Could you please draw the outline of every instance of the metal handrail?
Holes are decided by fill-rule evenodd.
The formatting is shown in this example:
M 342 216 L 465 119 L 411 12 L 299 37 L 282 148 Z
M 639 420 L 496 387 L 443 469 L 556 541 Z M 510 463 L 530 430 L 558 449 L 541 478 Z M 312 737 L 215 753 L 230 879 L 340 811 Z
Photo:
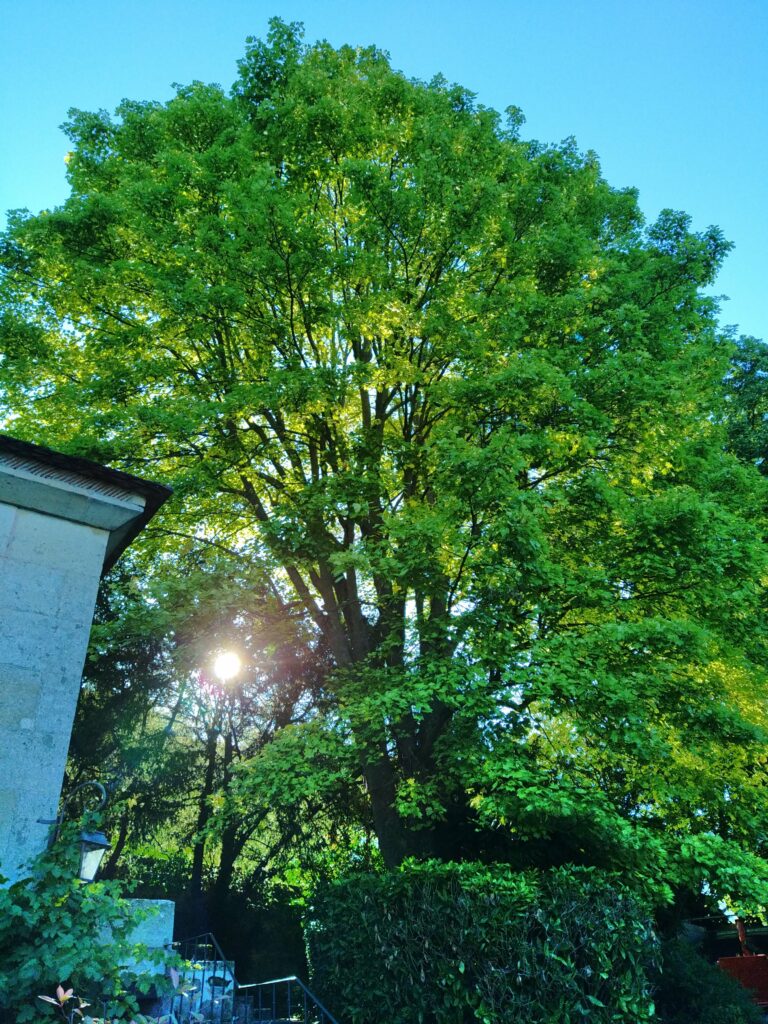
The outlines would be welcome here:
M 320 1011 L 328 1018 L 329 1024 L 340 1024 L 333 1015 L 321 1002 L 317 997 L 298 976 L 293 975 L 282 978 L 259 982 L 242 984 L 236 983 L 237 991 L 240 991 L 284 983 L 294 982 L 302 989 L 304 993 L 310 997 Z
M 220 960 L 226 964 L 227 958 L 217 941 L 213 933 L 208 932 L 193 936 L 172 944 L 174 947 L 177 946 L 196 944 L 202 947 L 210 946 L 217 955 L 215 959 Z
M 238 989 L 247 989 L 293 981 L 297 982 L 304 987 L 300 979 L 296 976 L 288 976 L 280 978 L 271 979 L 261 982 L 255 982 L 237 985 Z
M 272 1004 L 273 1018 L 277 1020 L 277 1007 L 285 1002 L 291 1019 L 295 1019 L 292 1009 L 303 1009 L 304 1024 L 309 1024 L 308 1010 L 319 1024 L 340 1024 L 337 1020 L 300 978 L 294 975 L 258 982 L 239 984 L 226 956 L 212 933 L 204 933 L 172 944 L 180 952 L 184 950 L 190 963 L 215 964 L 217 969 L 228 975 L 232 985 L 230 996 L 235 1004 L 239 994 L 246 999 L 251 999 L 258 994 L 259 1019 L 263 1021 L 262 1012 Z M 294 1004 L 291 985 L 297 986 L 301 993 Z M 265 1008 L 262 992 L 267 994 L 267 1004 Z M 276 989 L 281 985 L 287 986 L 281 993 Z M 205 973 L 200 981 L 204 987 Z M 222 1017 L 223 1005 L 218 1016 Z M 210 949 L 211 957 L 206 955 Z M 271 988 L 271 993 L 266 992 Z

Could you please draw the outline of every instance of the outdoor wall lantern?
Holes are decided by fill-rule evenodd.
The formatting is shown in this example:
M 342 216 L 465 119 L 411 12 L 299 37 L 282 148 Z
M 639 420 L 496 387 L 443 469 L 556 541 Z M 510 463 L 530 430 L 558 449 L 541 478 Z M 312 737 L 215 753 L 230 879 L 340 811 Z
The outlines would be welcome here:
M 78 876 L 84 883 L 89 883 L 94 880 L 104 855 L 110 847 L 109 839 L 101 832 L 81 830 L 79 838 L 79 861 Z M 59 837 L 61 827 L 66 819 L 68 807 L 77 793 L 87 787 L 94 787 L 100 793 L 100 803 L 93 809 L 97 812 L 103 809 L 107 801 L 107 793 L 103 785 L 95 780 L 84 782 L 75 787 L 63 803 L 61 811 L 56 819 L 52 821 L 40 821 L 54 826 L 49 839 L 49 849 L 56 842 Z

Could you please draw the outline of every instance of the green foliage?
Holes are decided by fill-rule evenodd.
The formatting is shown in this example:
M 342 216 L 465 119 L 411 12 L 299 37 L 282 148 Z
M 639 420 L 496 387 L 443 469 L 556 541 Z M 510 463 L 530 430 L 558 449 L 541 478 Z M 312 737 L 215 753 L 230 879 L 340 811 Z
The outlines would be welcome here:
M 164 575 L 143 579 L 132 551 L 101 588 L 88 661 L 70 750 L 69 773 L 73 779 L 97 776 L 110 784 L 111 796 L 107 811 L 114 850 L 104 869 L 109 877 L 131 878 L 145 895 L 168 895 L 179 901 L 179 917 L 192 934 L 207 926 L 220 930 L 228 917 L 219 910 L 231 888 L 237 888 L 244 902 L 262 904 L 253 876 L 265 887 L 275 872 L 275 862 L 288 840 L 294 848 L 319 834 L 314 819 L 322 811 L 325 822 L 349 820 L 355 791 L 345 778 L 332 794 L 305 793 L 298 815 L 292 792 L 273 793 L 273 785 L 249 792 L 248 806 L 234 799 L 233 782 L 238 764 L 262 750 L 266 753 L 274 740 L 309 717 L 321 696 L 328 660 L 305 633 L 302 621 L 276 601 L 260 573 L 233 555 L 208 545 L 195 550 L 182 546 L 164 559 Z M 211 666 L 219 650 L 237 650 L 241 667 L 235 678 L 221 686 Z M 212 890 L 209 922 L 188 919 L 185 913 L 203 890 Z
M 146 992 L 157 979 L 148 975 L 137 975 L 124 965 L 148 960 L 149 950 L 130 941 L 130 933 L 142 918 L 121 893 L 117 883 L 101 882 L 85 884 L 76 878 L 78 828 L 66 825 L 56 846 L 38 859 L 33 876 L 0 889 L 0 1016 L 4 1011 L 15 1024 L 49 1020 L 53 1011 L 36 997 L 56 990 L 57 986 L 72 987 L 93 1006 L 97 1017 L 104 1005 L 114 1017 L 137 1012 L 136 992 Z M 163 974 L 164 954 L 150 954 L 156 958 L 159 976 Z
M 731 360 L 731 367 L 726 379 L 726 396 L 728 401 L 726 421 L 730 449 L 742 459 L 757 466 L 763 475 L 768 474 L 768 350 L 763 342 L 751 337 L 741 337 Z
M 662 969 L 656 981 L 656 1001 L 661 1024 L 689 1024 L 694 1021 L 698 1024 L 761 1024 L 764 1016 L 754 1004 L 750 995 L 740 984 L 715 965 L 707 962 L 688 942 L 678 939 L 666 942 L 662 948 Z
M 275 754 L 257 745 L 243 760 L 234 810 L 266 791 L 288 821 L 346 791 L 362 828 L 371 824 L 387 866 L 412 856 L 538 864 L 597 863 L 623 871 L 642 888 L 655 881 L 662 899 L 680 882 L 760 911 L 766 901 L 768 687 L 765 615 L 764 480 L 726 452 L 722 384 L 734 347 L 716 326 L 716 304 L 705 293 L 729 247 L 715 227 L 695 234 L 686 215 L 668 210 L 647 227 L 632 191 L 610 188 L 593 153 L 522 141 L 515 111 L 507 122 L 443 79 L 419 84 L 394 71 L 380 50 L 305 44 L 298 26 L 274 22 L 266 42 L 250 41 L 233 93 L 195 82 L 165 104 L 124 102 L 115 114 L 71 112 L 70 198 L 56 211 L 16 214 L 0 244 L 0 317 L 7 344 L 0 366 L 0 411 L 18 434 L 168 480 L 176 491 L 145 540 L 140 590 L 162 575 L 182 577 L 201 548 L 226 548 L 258 595 L 294 626 L 300 665 L 323 667 L 310 704 L 294 704 L 280 749 L 298 770 L 283 771 Z M 275 623 L 245 602 L 244 629 L 262 650 Z
M 383 1008 L 401 1024 L 459 1024 L 473 1020 L 489 1024 L 574 1024 L 581 1021 L 637 1023 L 654 1019 L 648 971 L 655 961 L 656 943 L 646 910 L 618 879 L 592 869 L 560 869 L 547 872 L 517 874 L 504 867 L 426 863 L 383 874 L 354 876 L 323 888 L 310 906 L 305 928 L 315 985 L 339 1017 L 356 1024 L 379 1019 Z

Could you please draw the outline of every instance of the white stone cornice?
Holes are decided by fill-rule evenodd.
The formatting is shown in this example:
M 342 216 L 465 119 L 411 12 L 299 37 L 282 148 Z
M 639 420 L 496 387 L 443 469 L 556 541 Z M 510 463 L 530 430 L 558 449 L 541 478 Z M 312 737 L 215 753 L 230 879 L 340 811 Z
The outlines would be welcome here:
M 84 524 L 111 532 L 120 528 L 144 512 L 146 502 L 145 498 L 108 482 L 88 478 L 78 473 L 30 459 L 0 451 L 0 502 Z

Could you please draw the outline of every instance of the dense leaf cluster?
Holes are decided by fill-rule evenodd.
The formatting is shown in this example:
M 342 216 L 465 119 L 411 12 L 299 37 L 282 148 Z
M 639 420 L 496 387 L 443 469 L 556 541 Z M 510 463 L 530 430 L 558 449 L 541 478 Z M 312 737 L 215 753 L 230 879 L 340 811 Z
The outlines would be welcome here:
M 280 720 L 279 743 L 262 744 L 263 708 L 240 758 L 236 730 L 221 733 L 215 709 L 198 730 L 199 809 L 189 831 L 210 829 L 212 793 L 220 785 L 240 843 L 269 800 L 270 827 L 343 805 L 358 825 L 355 842 L 370 850 L 369 826 L 387 866 L 412 856 L 542 865 L 574 862 L 616 868 L 663 900 L 680 888 L 758 909 L 768 904 L 766 764 L 765 481 L 728 452 L 723 377 L 750 397 L 760 376 L 730 363 L 734 345 L 717 327 L 715 302 L 704 294 L 729 246 L 715 228 L 694 234 L 685 215 L 667 210 L 646 226 L 632 191 L 610 188 L 593 153 L 521 140 L 519 111 L 504 119 L 440 78 L 428 84 L 408 80 L 377 50 L 304 44 L 299 27 L 275 21 L 267 42 L 250 41 L 233 92 L 195 82 L 165 104 L 124 102 L 115 113 L 71 113 L 70 197 L 59 210 L 16 214 L 2 240 L 0 414 L 17 434 L 168 480 L 177 491 L 147 536 L 127 593 L 161 624 L 165 650 L 199 652 L 226 633 L 268 660 L 267 687 L 297 678 L 273 640 L 276 620 L 288 624 L 299 677 L 312 680 Z M 211 607 L 175 581 L 192 579 L 213 551 L 229 563 Z M 762 416 L 759 399 L 731 423 L 731 444 L 752 462 L 741 421 Z M 171 674 L 197 679 L 183 655 Z M 206 869 L 193 839 L 195 886 Z
M 752 1000 L 752 995 L 723 970 L 705 960 L 690 943 L 682 939 L 675 939 L 664 944 L 662 951 L 662 969 L 656 980 L 656 1005 L 661 1024 L 688 1024 L 693 1020 L 698 1024 L 761 1024 L 765 1017 Z
M 512 873 L 506 867 L 425 863 L 382 875 L 360 875 L 329 886 L 311 903 L 306 927 L 310 960 L 318 986 L 345 1020 L 358 1024 L 386 1017 L 405 1024 L 453 1024 L 458 1021 L 477 1021 L 483 1024 L 574 1024 L 583 1020 L 632 1024 L 655 1019 L 649 975 L 658 951 L 647 912 L 621 881 L 591 869 L 559 869 L 542 873 Z

